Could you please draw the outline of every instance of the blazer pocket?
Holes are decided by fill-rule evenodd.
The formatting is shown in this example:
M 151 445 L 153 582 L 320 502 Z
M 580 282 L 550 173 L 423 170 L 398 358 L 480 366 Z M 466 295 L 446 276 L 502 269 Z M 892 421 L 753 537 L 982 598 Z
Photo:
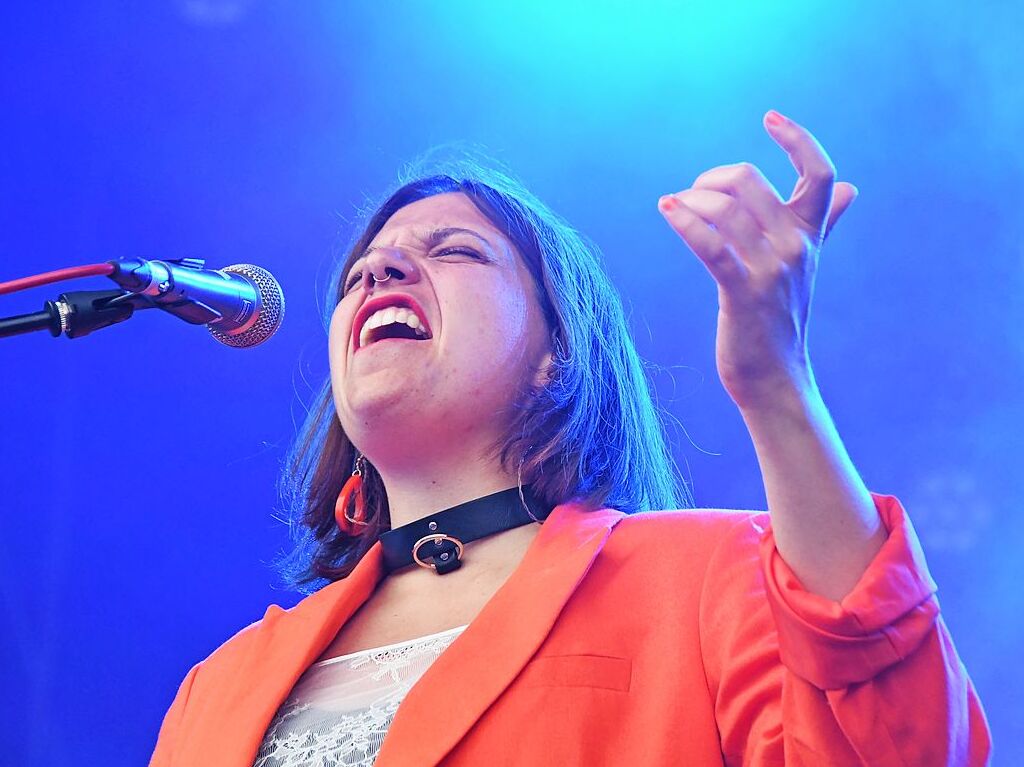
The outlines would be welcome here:
M 518 677 L 518 684 L 524 687 L 585 687 L 628 692 L 630 688 L 631 674 L 631 659 L 597 655 L 575 654 L 571 655 L 543 656 L 536 657 L 528 663 Z

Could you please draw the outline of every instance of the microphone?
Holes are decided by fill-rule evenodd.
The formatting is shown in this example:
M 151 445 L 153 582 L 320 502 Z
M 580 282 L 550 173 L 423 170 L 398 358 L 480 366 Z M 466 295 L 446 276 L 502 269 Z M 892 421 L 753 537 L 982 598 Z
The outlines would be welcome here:
M 160 261 L 137 258 L 124 258 L 109 262 L 115 268 L 109 277 L 123 289 L 146 297 L 151 304 L 192 324 L 205 324 L 213 337 L 221 343 L 238 348 L 255 346 L 270 338 L 280 327 L 285 310 L 284 296 L 279 284 L 270 273 L 261 267 L 249 264 L 235 264 L 220 270 L 205 269 L 204 260 L 191 258 Z

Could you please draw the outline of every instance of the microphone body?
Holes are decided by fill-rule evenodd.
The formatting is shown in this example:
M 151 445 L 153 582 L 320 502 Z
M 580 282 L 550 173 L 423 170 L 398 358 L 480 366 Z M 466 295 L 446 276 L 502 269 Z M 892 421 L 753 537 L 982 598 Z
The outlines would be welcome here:
M 252 264 L 237 264 L 218 270 L 205 269 L 202 259 L 153 260 L 127 258 L 110 262 L 114 267 L 114 272 L 108 276 L 123 289 L 145 297 L 155 306 L 192 324 L 204 324 L 217 341 L 233 347 L 249 347 L 263 342 L 273 335 L 280 326 L 284 312 L 284 297 L 279 284 L 266 270 Z

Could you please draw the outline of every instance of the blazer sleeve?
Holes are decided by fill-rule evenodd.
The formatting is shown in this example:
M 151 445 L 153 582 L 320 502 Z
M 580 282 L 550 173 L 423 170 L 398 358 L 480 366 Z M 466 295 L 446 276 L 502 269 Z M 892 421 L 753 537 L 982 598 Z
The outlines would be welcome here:
M 852 592 L 838 603 L 806 591 L 778 553 L 766 515 L 751 516 L 732 526 L 710 558 L 700 604 L 701 647 L 726 764 L 747 767 L 852 765 L 895 766 L 985 765 L 990 751 L 990 736 L 981 705 L 939 613 L 935 584 L 929 576 L 918 540 L 898 499 L 871 494 L 890 535 Z
M 182 720 L 192 686 L 201 664 L 197 663 L 187 674 L 181 684 L 171 706 L 165 715 L 159 731 L 156 747 L 149 763 L 149 767 L 169 767 L 172 763 L 173 755 L 178 741 L 180 725 Z

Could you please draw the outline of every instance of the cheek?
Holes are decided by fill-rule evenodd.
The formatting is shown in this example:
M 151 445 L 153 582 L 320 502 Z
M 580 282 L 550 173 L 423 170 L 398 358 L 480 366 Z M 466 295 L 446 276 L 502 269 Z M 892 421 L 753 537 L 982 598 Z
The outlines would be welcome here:
M 344 329 L 348 325 L 346 316 L 340 304 L 331 317 L 328 335 L 328 352 L 332 378 L 340 372 L 339 366 L 345 358 L 347 351 L 347 334 Z
M 475 295 L 472 301 L 461 305 L 459 309 L 471 321 L 462 325 L 466 334 L 463 338 L 467 356 L 470 355 L 485 366 L 506 365 L 522 356 L 527 344 L 528 306 L 523 296 L 503 285 L 498 289 Z

